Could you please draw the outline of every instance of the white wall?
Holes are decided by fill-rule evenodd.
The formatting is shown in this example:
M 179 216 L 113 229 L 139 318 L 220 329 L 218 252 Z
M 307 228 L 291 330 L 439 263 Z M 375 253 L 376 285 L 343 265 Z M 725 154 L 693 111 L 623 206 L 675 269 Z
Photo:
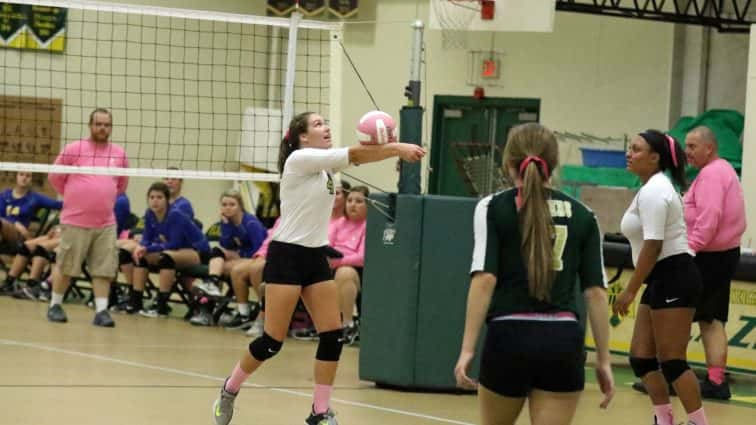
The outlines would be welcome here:
M 671 56 L 673 26 L 669 24 L 557 12 L 554 33 L 497 33 L 494 48 L 505 51 L 501 71 L 503 87 L 486 89 L 487 96 L 541 98 L 541 122 L 556 130 L 591 133 L 600 136 L 619 136 L 651 127 L 665 128 L 668 120 Z M 367 11 L 359 17 L 367 21 L 378 20 L 376 24 L 348 24 L 345 33 L 345 44 L 381 108 L 396 114 L 404 103 L 403 89 L 408 79 L 408 62 L 411 37 L 410 21 L 416 17 L 427 21 L 428 3 L 396 0 L 381 0 L 373 12 L 374 1 L 360 2 L 367 5 Z M 471 95 L 474 88 L 466 86 L 468 55 L 464 50 L 443 50 L 440 31 L 426 30 L 426 78 L 423 88 L 423 100 L 426 111 L 425 140 L 430 143 L 429 125 L 433 94 Z M 372 106 L 357 77 L 344 68 L 344 113 L 342 127 L 345 138 L 353 132 L 353 123 Z M 392 162 L 354 168 L 351 173 L 383 188 L 395 189 L 397 177 Z M 490 49 L 490 34 L 478 34 L 470 37 L 469 49 Z M 579 162 L 576 149 L 570 149 L 574 156 L 566 162 Z

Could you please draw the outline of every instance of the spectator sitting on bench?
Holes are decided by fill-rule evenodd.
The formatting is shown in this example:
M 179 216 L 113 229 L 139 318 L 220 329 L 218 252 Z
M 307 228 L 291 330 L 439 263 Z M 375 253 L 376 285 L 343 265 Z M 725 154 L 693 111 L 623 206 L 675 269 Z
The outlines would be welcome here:
M 61 226 L 57 225 L 44 235 L 39 237 L 27 240 L 21 243 L 17 254 L 14 258 L 10 269 L 8 273 L 8 278 L 13 278 L 16 282 L 16 290 L 13 294 L 14 298 L 22 298 L 45 301 L 49 300 L 49 295 L 50 287 L 42 288 L 41 284 L 41 280 L 46 269 L 49 264 L 54 261 L 55 256 L 54 251 L 60 243 Z M 26 268 L 30 261 L 31 263 L 28 279 L 24 282 L 17 281 Z
M 369 194 L 368 188 L 364 186 L 358 186 L 351 189 L 346 200 L 346 214 L 336 222 L 335 227 L 329 238 L 331 247 L 344 256 L 329 258 L 329 262 L 334 274 L 334 279 L 338 288 L 346 343 L 353 343 L 358 335 L 358 328 L 354 321 L 354 312 L 356 304 L 357 296 L 361 288 L 362 273 L 364 264 L 367 206 L 366 199 Z
M 140 244 L 133 252 L 135 266 L 130 303 L 133 309 L 139 308 L 139 313 L 147 317 L 167 316 L 170 312 L 167 302 L 176 279 L 176 269 L 201 264 L 207 264 L 211 249 L 205 236 L 193 220 L 177 209 L 170 208 L 168 202 L 170 194 L 168 186 L 160 181 L 150 185 L 147 196 L 149 208 L 145 211 L 145 227 Z M 159 293 L 156 301 L 150 309 L 142 310 L 142 296 L 150 266 L 159 268 Z M 183 282 L 188 286 L 192 283 Z M 189 286 L 184 289 L 191 290 Z
M 243 258 L 250 258 L 260 247 L 267 235 L 267 231 L 260 221 L 253 215 L 248 213 L 244 210 L 242 198 L 240 192 L 234 189 L 230 189 L 223 192 L 220 199 L 221 226 L 220 247 L 213 247 L 210 256 L 208 278 L 197 285 L 197 289 L 209 297 L 220 297 L 222 294 L 220 290 L 220 281 L 222 276 L 228 276 L 235 265 L 240 263 Z M 212 315 L 208 308 L 203 308 L 202 298 L 199 313 L 192 318 L 189 322 L 195 325 L 208 326 L 212 324 Z

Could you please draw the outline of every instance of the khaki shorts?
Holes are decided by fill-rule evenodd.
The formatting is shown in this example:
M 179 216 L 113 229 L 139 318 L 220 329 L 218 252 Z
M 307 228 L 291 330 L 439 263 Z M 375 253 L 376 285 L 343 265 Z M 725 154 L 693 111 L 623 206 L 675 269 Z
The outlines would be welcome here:
M 85 228 L 63 224 L 62 226 L 61 238 L 56 261 L 65 276 L 80 276 L 82 269 L 82 264 L 86 261 L 88 272 L 92 277 L 107 278 L 115 278 L 118 266 L 116 240 L 116 226 L 112 225 L 104 228 Z

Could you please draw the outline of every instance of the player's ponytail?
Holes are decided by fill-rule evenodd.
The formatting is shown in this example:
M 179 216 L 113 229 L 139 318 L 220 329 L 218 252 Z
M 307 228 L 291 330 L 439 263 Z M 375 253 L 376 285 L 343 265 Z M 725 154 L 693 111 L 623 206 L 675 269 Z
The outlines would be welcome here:
M 279 150 L 278 167 L 280 173 L 283 173 L 285 163 L 291 153 L 300 148 L 300 135 L 307 132 L 308 128 L 309 116 L 314 112 L 305 112 L 295 116 L 291 121 L 287 130 L 281 142 Z
M 537 123 L 529 123 L 513 127 L 509 134 L 502 163 L 517 173 L 522 185 L 518 191 L 518 218 L 521 236 L 521 254 L 527 270 L 530 296 L 542 301 L 550 301 L 552 285 L 555 275 L 553 253 L 553 246 L 555 231 L 548 203 L 550 196 L 550 189 L 545 186 L 558 162 L 558 149 L 555 137 L 551 131 Z

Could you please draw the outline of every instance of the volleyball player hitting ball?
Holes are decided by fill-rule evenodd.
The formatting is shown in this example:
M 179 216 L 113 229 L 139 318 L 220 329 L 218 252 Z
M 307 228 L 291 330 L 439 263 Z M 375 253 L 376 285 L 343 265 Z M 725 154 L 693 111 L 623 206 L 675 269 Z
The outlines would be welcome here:
M 231 421 L 234 401 L 244 381 L 266 361 L 278 353 L 286 336 L 292 314 L 301 296 L 314 322 L 319 338 L 314 369 L 315 390 L 311 412 L 305 423 L 309 425 L 333 425 L 337 424 L 329 403 L 333 384 L 342 348 L 342 325 L 337 287 L 333 280 L 324 248 L 328 243 L 327 229 L 335 194 L 332 173 L 347 167 L 397 157 L 407 161 L 419 161 L 425 154 L 425 150 L 416 144 L 390 143 L 369 145 L 359 144 L 345 148 L 331 149 L 332 144 L 330 130 L 323 117 L 316 113 L 306 112 L 294 117 L 280 146 L 278 166 L 280 173 L 281 220 L 269 246 L 263 276 L 266 286 L 266 316 L 263 335 L 253 341 L 224 384 L 213 407 L 213 417 L 217 425 L 227 425 Z M 373 137 L 374 143 L 380 141 L 378 137 Z M 393 134 L 385 142 L 394 140 Z
M 599 407 L 606 408 L 615 393 L 608 346 L 608 305 L 601 247 L 602 241 L 595 214 L 584 205 L 550 186 L 550 176 L 558 164 L 558 147 L 554 134 L 538 123 L 515 126 L 509 133 L 502 165 L 516 183 L 516 187 L 484 198 L 477 205 L 474 215 L 474 246 L 465 327 L 461 351 L 454 371 L 457 383 L 461 388 L 478 389 L 482 425 L 501 425 L 514 424 L 528 398 L 531 423 L 535 425 L 565 425 L 571 423 L 584 383 L 585 350 L 576 297 L 578 285 L 586 301 L 586 308 L 596 346 L 596 378 L 604 397 Z M 488 327 L 480 367 L 480 385 L 467 376 L 467 372 L 474 355 L 481 326 L 486 321 Z

